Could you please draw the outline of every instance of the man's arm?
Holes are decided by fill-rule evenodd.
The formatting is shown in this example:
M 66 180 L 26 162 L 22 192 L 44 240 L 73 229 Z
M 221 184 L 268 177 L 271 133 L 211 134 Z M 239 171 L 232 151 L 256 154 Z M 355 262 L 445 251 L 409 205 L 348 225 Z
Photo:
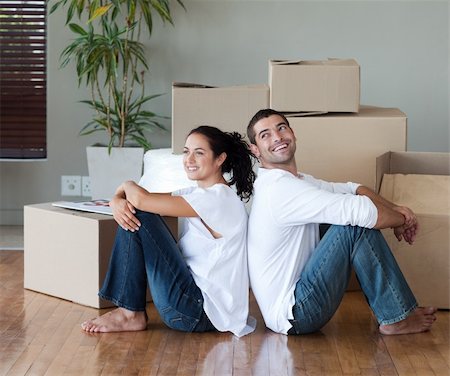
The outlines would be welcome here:
M 416 215 L 414 214 L 412 210 L 406 207 L 396 205 L 379 195 L 369 188 L 364 186 L 359 186 L 356 191 L 357 194 L 369 197 L 377 208 L 378 214 L 377 222 L 374 228 L 378 229 L 393 228 L 394 232 L 399 242 L 402 238 L 410 244 L 414 242 L 419 227 Z

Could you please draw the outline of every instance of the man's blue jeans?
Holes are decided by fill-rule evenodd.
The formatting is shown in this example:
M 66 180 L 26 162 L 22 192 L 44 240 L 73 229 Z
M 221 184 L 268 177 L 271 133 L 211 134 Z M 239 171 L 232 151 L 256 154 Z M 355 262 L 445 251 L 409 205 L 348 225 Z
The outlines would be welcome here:
M 346 226 L 331 226 L 319 243 L 301 274 L 295 290 L 295 303 L 293 307 L 294 320 L 290 320 L 293 326 L 288 334 L 302 334 L 309 333 L 319 330 L 329 321 L 336 311 L 346 290 L 353 267 L 365 296 L 380 325 L 391 324 L 405 319 L 417 306 L 417 302 L 385 240 L 380 231 L 358 227 Z
M 201 291 L 195 283 L 191 273 L 173 237 L 163 219 L 158 215 L 137 210 L 136 216 L 141 223 L 140 229 L 134 233 L 118 228 L 107 274 L 99 296 L 112 302 L 116 305 L 134 311 L 145 311 L 147 282 L 150 288 L 154 304 L 165 324 L 171 328 L 190 332 L 194 331 L 199 332 L 215 330 L 203 309 L 203 297 Z

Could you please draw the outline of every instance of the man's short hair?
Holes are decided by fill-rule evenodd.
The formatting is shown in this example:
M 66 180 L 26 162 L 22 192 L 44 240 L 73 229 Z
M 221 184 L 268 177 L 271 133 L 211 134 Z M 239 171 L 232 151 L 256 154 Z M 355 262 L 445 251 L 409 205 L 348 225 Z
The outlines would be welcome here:
M 273 115 L 277 115 L 281 117 L 288 127 L 290 127 L 289 123 L 286 117 L 282 113 L 272 109 L 268 108 L 269 109 L 263 109 L 258 111 L 252 118 L 249 123 L 247 127 L 247 134 L 248 138 L 251 143 L 256 145 L 256 141 L 255 139 L 256 135 L 254 129 L 254 125 L 260 120 L 264 118 L 267 118 Z

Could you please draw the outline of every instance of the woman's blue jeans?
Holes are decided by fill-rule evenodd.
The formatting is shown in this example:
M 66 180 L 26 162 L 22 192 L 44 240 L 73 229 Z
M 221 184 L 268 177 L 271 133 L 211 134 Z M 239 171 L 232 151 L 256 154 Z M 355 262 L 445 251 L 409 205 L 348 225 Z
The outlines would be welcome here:
M 165 324 L 171 328 L 190 332 L 194 331 L 199 332 L 215 330 L 203 309 L 203 299 L 202 292 L 195 283 L 191 273 L 173 237 L 163 219 L 158 215 L 146 212 L 137 211 L 136 216 L 141 223 L 140 229 L 134 232 L 126 231 L 119 227 L 117 232 L 108 270 L 104 283 L 98 295 L 116 305 L 134 311 L 145 311 L 147 283 L 150 288 L 154 304 Z
M 358 227 L 346 226 L 331 226 L 319 243 L 301 274 L 295 290 L 295 303 L 293 307 L 294 320 L 290 320 L 293 326 L 288 334 L 302 334 L 314 332 L 323 327 L 331 318 L 337 310 L 347 288 L 353 266 L 363 292 L 380 325 L 391 324 L 405 319 L 417 306 L 417 302 L 385 240 L 380 231 Z

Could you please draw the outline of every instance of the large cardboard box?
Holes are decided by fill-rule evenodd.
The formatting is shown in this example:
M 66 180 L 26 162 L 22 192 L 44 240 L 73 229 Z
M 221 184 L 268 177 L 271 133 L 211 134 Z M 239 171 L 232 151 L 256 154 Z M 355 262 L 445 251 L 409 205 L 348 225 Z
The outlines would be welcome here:
M 399 242 L 395 237 L 390 229 L 383 230 L 384 235 L 419 304 L 423 306 L 433 306 L 443 309 L 450 309 L 450 153 L 388 152 L 377 158 L 377 186 L 381 195 L 392 202 L 409 207 L 416 213 L 419 221 L 420 229 L 414 244 L 410 245 L 403 241 Z
M 54 207 L 49 203 L 44 204 L 30 205 L 24 206 L 24 287 L 39 292 L 96 308 L 111 307 L 111 303 L 100 299 L 97 294 L 103 282 L 107 269 L 117 227 L 116 221 L 109 215 L 83 212 Z M 173 234 L 177 234 L 177 218 L 165 218 Z
M 354 59 L 329 59 L 322 61 L 310 61 L 302 60 L 296 61 L 274 60 L 269 61 L 270 107 L 282 112 L 358 112 L 360 101 L 360 67 Z
M 351 181 L 362 184 L 375 190 L 376 176 L 376 157 L 388 151 L 405 151 L 407 140 L 407 116 L 398 109 L 366 106 L 361 106 L 360 112 L 353 114 L 328 114 L 311 116 L 287 117 L 297 138 L 296 160 L 298 169 L 303 172 L 328 181 L 339 182 Z
M 259 110 L 269 107 L 269 90 L 268 85 L 252 85 L 225 87 L 214 87 L 196 84 L 178 83 L 174 83 L 172 87 L 172 149 L 173 153 L 182 153 L 186 137 L 190 130 L 201 125 L 208 125 L 215 126 L 224 131 L 237 131 L 245 136 L 248 123 L 253 115 Z

